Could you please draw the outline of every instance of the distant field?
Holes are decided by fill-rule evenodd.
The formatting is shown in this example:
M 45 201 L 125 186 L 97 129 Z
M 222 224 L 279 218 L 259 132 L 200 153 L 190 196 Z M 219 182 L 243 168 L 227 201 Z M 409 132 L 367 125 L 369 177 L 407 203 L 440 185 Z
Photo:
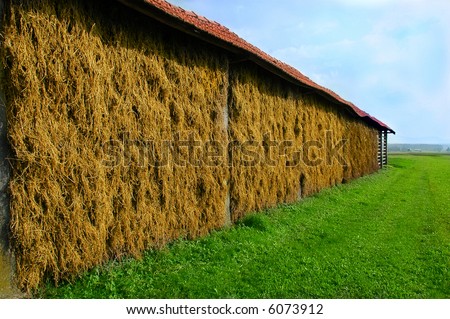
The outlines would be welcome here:
M 150 251 L 141 261 L 131 260 L 111 264 L 92 270 L 73 283 L 54 288 L 50 283 L 38 293 L 36 297 L 57 298 L 450 298 L 450 156 L 428 156 L 398 155 L 390 157 L 389 167 L 376 174 L 322 192 L 295 205 L 284 205 L 247 218 L 234 227 L 215 232 L 206 238 L 194 241 L 178 241 L 162 251 Z
M 409 155 L 428 156 L 450 156 L 450 152 L 390 152 L 387 154 L 395 156 L 396 155 Z

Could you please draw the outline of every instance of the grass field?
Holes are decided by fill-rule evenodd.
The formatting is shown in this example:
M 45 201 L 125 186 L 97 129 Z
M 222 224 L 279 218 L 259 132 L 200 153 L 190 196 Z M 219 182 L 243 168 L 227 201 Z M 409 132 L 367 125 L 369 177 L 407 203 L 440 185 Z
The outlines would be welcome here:
M 322 192 L 295 205 L 285 205 L 248 217 L 237 225 L 196 241 L 178 241 L 161 251 L 149 251 L 143 259 L 114 263 L 92 270 L 73 283 L 66 283 L 57 288 L 49 284 L 38 293 L 36 297 L 57 298 L 450 298 L 450 156 L 423 156 L 397 155 L 390 158 L 390 167 L 376 174 Z

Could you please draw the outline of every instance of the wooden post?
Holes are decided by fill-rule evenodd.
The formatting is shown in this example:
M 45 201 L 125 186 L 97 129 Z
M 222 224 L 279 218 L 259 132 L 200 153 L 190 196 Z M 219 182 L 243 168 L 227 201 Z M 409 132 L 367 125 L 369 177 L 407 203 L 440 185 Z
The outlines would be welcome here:
M 227 70 L 227 81 L 226 85 L 224 89 L 225 99 L 225 104 L 223 112 L 223 119 L 224 129 L 227 136 L 229 136 L 229 119 L 230 116 L 229 111 L 229 105 L 231 98 L 230 93 L 231 95 L 230 82 L 230 64 L 227 58 L 226 66 Z M 225 226 L 231 225 L 232 221 L 231 216 L 232 212 L 231 211 L 231 201 L 230 190 L 231 168 L 230 166 L 227 178 L 225 182 L 226 186 L 225 207 Z M 229 164 L 229 158 L 227 157 L 224 164 L 226 168 Z M 228 145 L 225 145 L 227 151 L 228 149 Z M 228 138 L 227 138 L 226 142 L 229 143 Z
M 387 131 L 386 129 L 383 133 L 384 136 L 383 141 L 384 142 L 383 149 L 384 147 L 383 151 L 384 155 L 383 160 L 383 166 L 386 166 L 388 162 L 388 158 L 387 143 L 388 139 L 387 141 L 388 135 L 387 136 Z
M 5 77 L 4 68 L 1 60 L 0 62 L 0 250 L 6 251 L 9 247 L 8 239 L 9 231 L 9 206 L 8 185 L 10 177 L 10 167 L 7 160 L 10 154 L 8 141 L 7 138 L 7 127 L 5 95 L 4 85 Z M 2 16 L 3 18 L 4 1 L 0 0 L 0 30 L 3 26 Z
M 8 186 L 11 175 L 10 166 L 8 160 L 11 156 L 11 151 L 7 136 L 7 126 L 6 105 L 5 88 L 4 84 L 6 77 L 2 61 L 0 61 L 0 298 L 11 298 L 20 297 L 19 293 L 13 282 L 13 278 L 15 270 L 14 265 L 14 255 L 11 249 L 9 240 L 10 232 L 10 199 L 8 191 Z M 3 31 L 3 23 L 4 1 L 0 0 L 0 31 Z

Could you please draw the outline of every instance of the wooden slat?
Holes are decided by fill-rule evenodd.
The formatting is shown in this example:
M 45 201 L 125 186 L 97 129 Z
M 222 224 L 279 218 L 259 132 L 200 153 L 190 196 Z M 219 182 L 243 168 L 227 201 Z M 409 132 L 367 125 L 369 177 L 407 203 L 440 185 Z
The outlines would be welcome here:
M 382 168 L 383 166 L 383 138 L 382 131 L 379 131 L 378 142 L 378 162 L 379 168 Z

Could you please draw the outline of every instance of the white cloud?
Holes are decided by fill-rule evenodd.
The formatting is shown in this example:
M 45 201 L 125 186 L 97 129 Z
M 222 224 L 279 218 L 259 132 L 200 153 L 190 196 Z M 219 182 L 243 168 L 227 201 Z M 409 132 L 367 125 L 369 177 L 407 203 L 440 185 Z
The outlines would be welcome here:
M 351 41 L 343 41 L 339 43 L 331 43 L 320 45 L 301 45 L 297 47 L 293 46 L 275 50 L 270 54 L 284 61 L 293 61 L 301 59 L 310 59 L 323 57 L 327 54 L 334 49 L 342 49 L 346 47 L 351 46 Z
M 359 7 L 379 7 L 396 5 L 400 4 L 405 5 L 403 4 L 408 4 L 427 3 L 433 2 L 435 0 L 331 0 L 333 3 L 333 1 L 339 4 L 348 6 Z

